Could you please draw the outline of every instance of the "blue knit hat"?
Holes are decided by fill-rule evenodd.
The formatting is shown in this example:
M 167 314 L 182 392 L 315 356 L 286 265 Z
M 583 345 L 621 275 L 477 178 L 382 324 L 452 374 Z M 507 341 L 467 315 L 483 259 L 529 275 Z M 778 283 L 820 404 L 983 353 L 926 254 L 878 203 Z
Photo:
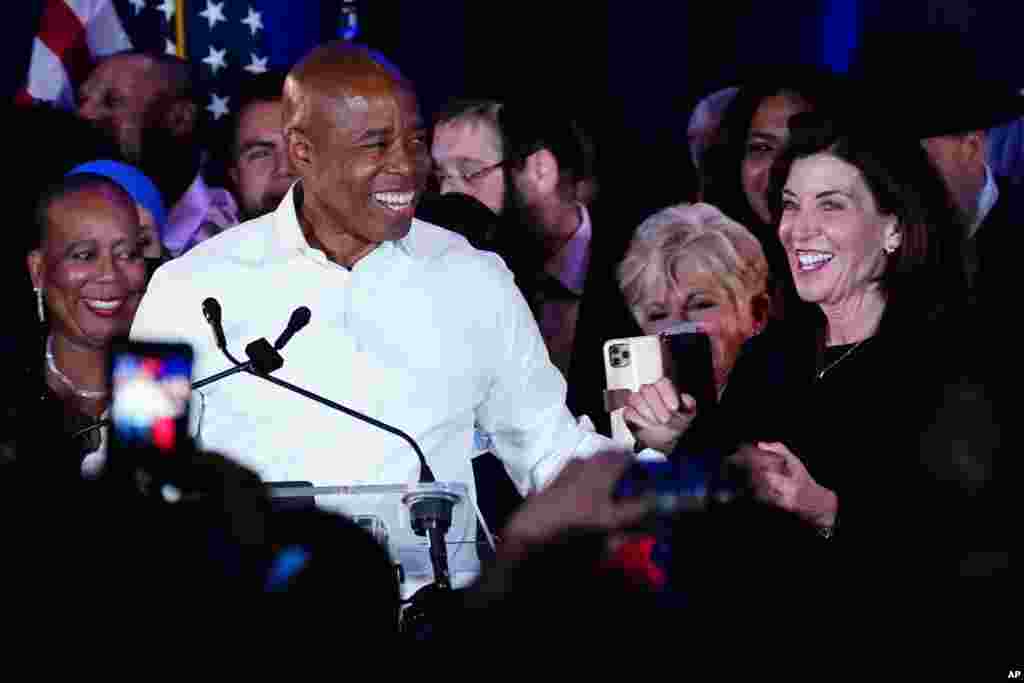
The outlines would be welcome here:
M 157 228 L 162 235 L 167 219 L 167 211 L 161 194 L 151 179 L 133 166 L 121 162 L 110 160 L 95 160 L 80 165 L 71 170 L 67 175 L 87 173 L 103 176 L 112 180 L 122 187 L 134 200 L 138 204 L 148 209 L 155 219 Z

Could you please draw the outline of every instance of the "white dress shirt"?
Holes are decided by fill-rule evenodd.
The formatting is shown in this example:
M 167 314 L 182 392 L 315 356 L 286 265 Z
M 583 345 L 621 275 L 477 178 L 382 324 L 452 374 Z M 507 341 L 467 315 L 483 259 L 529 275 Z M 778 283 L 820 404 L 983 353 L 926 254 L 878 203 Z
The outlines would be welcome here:
M 309 306 L 313 319 L 283 350 L 285 364 L 275 375 L 410 433 L 419 444 L 439 481 L 464 481 L 473 492 L 474 420 L 485 431 L 521 493 L 545 486 L 570 456 L 585 457 L 612 445 L 609 440 L 579 427 L 565 406 L 566 381 L 550 361 L 537 326 L 508 269 L 496 255 L 474 249 L 459 235 L 415 219 L 406 238 L 378 246 L 349 270 L 332 262 L 305 241 L 296 216 L 294 186 L 277 210 L 210 239 L 157 270 L 140 305 L 131 333 L 134 339 L 186 341 L 194 347 L 196 379 L 228 368 L 202 313 L 202 301 L 211 295 L 220 301 L 229 350 L 241 357 L 247 343 L 263 336 L 273 342 L 296 307 Z M 223 453 L 254 469 L 266 481 L 301 480 L 320 485 L 415 483 L 419 473 L 418 457 L 404 440 L 244 373 L 200 389 L 203 407 L 198 436 L 202 447 Z
M 977 204 L 977 208 L 974 219 L 968 230 L 968 239 L 973 238 L 978 229 L 987 217 L 998 200 L 999 196 L 998 186 L 995 181 L 994 175 L 989 165 L 985 164 L 986 177 L 986 181 L 978 197 Z

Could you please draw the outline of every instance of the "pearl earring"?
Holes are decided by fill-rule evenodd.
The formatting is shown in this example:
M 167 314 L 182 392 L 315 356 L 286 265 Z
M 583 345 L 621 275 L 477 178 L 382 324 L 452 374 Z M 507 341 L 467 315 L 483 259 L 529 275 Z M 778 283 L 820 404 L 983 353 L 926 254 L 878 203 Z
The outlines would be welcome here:
M 37 300 L 37 310 L 40 323 L 45 323 L 45 307 L 43 289 L 38 287 L 34 288 Z

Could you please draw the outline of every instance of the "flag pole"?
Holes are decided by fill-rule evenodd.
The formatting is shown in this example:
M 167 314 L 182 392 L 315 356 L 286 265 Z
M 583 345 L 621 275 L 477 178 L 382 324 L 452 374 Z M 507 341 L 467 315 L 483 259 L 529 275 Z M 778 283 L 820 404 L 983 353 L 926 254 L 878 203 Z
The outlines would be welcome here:
M 177 51 L 178 56 L 183 59 L 187 59 L 185 28 L 185 10 L 186 0 L 177 0 L 176 25 Z

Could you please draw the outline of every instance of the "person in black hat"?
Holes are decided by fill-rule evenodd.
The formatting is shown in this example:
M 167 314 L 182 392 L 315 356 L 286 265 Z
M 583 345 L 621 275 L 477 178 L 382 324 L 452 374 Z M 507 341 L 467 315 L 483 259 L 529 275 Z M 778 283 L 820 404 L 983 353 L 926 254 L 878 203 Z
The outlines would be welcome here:
M 964 256 L 965 270 L 977 297 L 979 288 L 993 277 L 1000 277 L 992 249 L 1002 242 L 1000 233 L 1012 229 L 1024 216 L 1024 207 L 1014 188 L 995 175 L 987 163 L 986 150 L 986 130 L 1020 115 L 1024 110 L 1024 97 L 1010 92 L 1002 93 L 994 88 L 968 100 L 958 100 L 956 105 L 947 108 L 932 119 L 922 121 L 922 143 L 933 163 L 942 175 L 966 225 Z
M 879 112 L 889 126 L 920 139 L 932 162 L 942 176 L 964 223 L 963 261 L 974 301 L 985 303 L 999 292 L 1010 267 L 1003 259 L 1016 250 L 1011 247 L 1019 226 L 1024 219 L 1024 197 L 1014 185 L 995 175 L 987 162 L 986 131 L 1024 115 L 1024 96 L 1018 89 L 988 78 L 986 68 L 961 35 L 939 30 L 912 34 L 877 34 L 866 40 L 856 68 L 864 84 L 868 101 L 887 103 Z M 949 84 L 956 84 L 955 92 L 950 91 Z

